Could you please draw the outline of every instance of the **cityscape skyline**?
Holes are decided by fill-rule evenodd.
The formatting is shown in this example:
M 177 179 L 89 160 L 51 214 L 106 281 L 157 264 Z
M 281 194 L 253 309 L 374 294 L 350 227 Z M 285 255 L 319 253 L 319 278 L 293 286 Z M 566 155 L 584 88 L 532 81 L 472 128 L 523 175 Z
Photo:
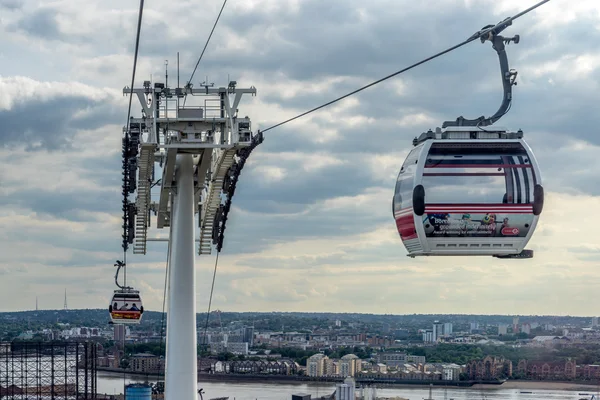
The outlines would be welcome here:
M 497 125 L 523 131 L 539 162 L 545 189 L 544 211 L 528 248 L 536 252 L 532 260 L 505 260 L 475 257 L 409 258 L 397 232 L 391 206 L 397 174 L 415 136 L 450 119 L 492 114 L 498 105 L 501 92 L 497 56 L 488 44 L 474 43 L 302 119 L 265 133 L 265 141 L 250 156 L 240 176 L 227 227 L 212 300 L 212 309 L 270 311 L 275 305 L 282 311 L 323 310 L 405 314 L 435 312 L 475 314 L 595 316 L 594 298 L 600 279 L 600 235 L 588 221 L 600 204 L 600 138 L 595 132 L 600 123 L 600 115 L 595 110 L 600 85 L 600 5 L 597 1 L 581 0 L 567 8 L 553 1 L 517 20 L 503 33 L 522 37 L 519 44 L 506 47 L 511 67 L 519 72 L 513 107 Z M 60 1 L 40 6 L 32 0 L 0 1 L 0 61 L 0 164 L 0 226 L 0 311 L 30 309 L 34 306 L 63 308 L 63 290 L 67 287 L 69 308 L 107 308 L 114 289 L 114 261 L 123 259 L 121 245 L 121 135 L 129 104 L 121 89 L 130 84 L 137 6 L 116 0 Z M 451 0 L 418 2 L 382 0 L 366 4 L 357 0 L 333 1 L 260 0 L 230 4 L 225 9 L 193 83 L 197 88 L 204 79 L 224 87 L 230 79 L 257 88 L 257 96 L 241 100 L 239 113 L 250 117 L 255 132 L 389 74 L 463 40 L 487 24 L 496 23 L 535 3 L 510 0 L 484 1 Z M 149 2 L 144 10 L 136 85 L 152 77 L 154 82 L 164 81 L 165 60 L 169 60 L 169 85 L 176 81 L 176 55 L 179 50 L 181 83 L 187 80 L 221 5 L 211 3 L 200 9 L 188 2 L 167 5 Z M 145 309 L 162 311 L 167 244 L 151 242 L 146 256 L 128 254 L 127 283 L 140 290 Z M 197 312 L 207 309 L 215 259 L 214 255 L 197 257 Z M 153 224 L 150 236 L 166 235 Z
M 212 309 L 211 314 L 215 313 L 218 311 L 222 313 L 261 314 L 319 314 L 344 315 L 361 315 L 384 316 L 420 316 L 453 317 L 466 317 L 471 316 L 476 317 L 480 316 L 493 317 L 511 317 L 538 318 L 558 317 L 589 318 L 591 322 L 596 319 L 600 318 L 600 313 L 587 315 L 583 314 L 527 314 L 489 313 L 403 313 L 405 314 L 395 313 L 361 312 L 351 311 L 346 312 L 330 311 L 325 309 L 315 310 L 289 311 L 272 309 L 267 311 L 259 310 L 216 310 Z M 28 309 L 8 310 L 0 310 L 0 314 L 21 313 L 25 312 L 46 311 L 71 311 L 75 312 L 80 311 L 89 311 L 106 310 L 108 316 L 108 309 L 95 307 L 83 308 L 70 308 L 66 309 L 62 307 L 54 308 L 42 308 L 36 303 L 33 308 Z M 196 315 L 206 315 L 206 310 L 198 309 Z M 153 312 L 162 313 L 162 309 L 147 309 L 148 312 Z M 167 309 L 164 310 L 166 315 Z

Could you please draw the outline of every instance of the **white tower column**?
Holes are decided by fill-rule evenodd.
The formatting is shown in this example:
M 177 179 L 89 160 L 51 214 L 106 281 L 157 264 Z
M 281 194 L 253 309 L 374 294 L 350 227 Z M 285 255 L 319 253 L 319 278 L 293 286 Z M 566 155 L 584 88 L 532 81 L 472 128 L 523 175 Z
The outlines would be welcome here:
M 176 190 L 173 194 L 171 221 L 172 228 L 171 251 L 169 263 L 169 284 L 166 351 L 166 368 L 165 399 L 176 400 L 197 400 L 197 348 L 195 275 L 194 228 L 194 197 L 193 156 L 189 154 L 177 154 Z

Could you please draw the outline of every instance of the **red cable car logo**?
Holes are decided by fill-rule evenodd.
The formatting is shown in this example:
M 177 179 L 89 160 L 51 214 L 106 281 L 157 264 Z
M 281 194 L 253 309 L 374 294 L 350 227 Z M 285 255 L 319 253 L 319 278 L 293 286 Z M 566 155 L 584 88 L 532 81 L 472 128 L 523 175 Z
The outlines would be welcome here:
M 502 229 L 501 234 L 507 236 L 515 236 L 519 234 L 519 229 L 515 227 L 506 227 Z

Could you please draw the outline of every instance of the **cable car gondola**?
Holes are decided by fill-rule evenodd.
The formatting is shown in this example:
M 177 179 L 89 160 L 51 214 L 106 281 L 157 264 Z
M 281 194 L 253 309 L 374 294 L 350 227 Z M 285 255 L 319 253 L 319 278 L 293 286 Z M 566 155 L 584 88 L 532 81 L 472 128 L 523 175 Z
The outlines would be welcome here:
M 143 304 L 139 291 L 132 288 L 119 285 L 117 278 L 118 278 L 119 269 L 125 265 L 119 261 L 117 261 L 117 271 L 115 275 L 115 282 L 120 289 L 114 291 L 109 307 L 110 318 L 113 324 L 139 324 L 141 321 L 142 315 L 144 311 Z
M 111 321 L 116 324 L 137 324 L 141 322 L 143 311 L 143 304 L 139 291 L 131 289 L 126 289 L 124 290 L 115 290 L 109 306 Z
M 505 97 L 499 109 L 492 117 L 470 120 L 460 117 L 455 121 L 448 121 L 434 131 L 430 130 L 413 140 L 414 147 L 405 160 L 398 175 L 392 207 L 399 234 L 410 256 L 484 255 L 502 258 L 533 258 L 533 250 L 523 250 L 534 232 L 543 207 L 544 195 L 539 168 L 532 150 L 524 140 L 522 131 L 512 132 L 503 128 L 482 128 L 494 123 L 509 110 L 512 97 L 512 85 L 516 85 L 516 71 L 509 69 L 504 45 L 512 41 L 518 43 L 520 37 L 506 38 L 498 35 L 507 26 L 503 26 L 481 38 L 482 43 L 489 39 L 499 56 Z

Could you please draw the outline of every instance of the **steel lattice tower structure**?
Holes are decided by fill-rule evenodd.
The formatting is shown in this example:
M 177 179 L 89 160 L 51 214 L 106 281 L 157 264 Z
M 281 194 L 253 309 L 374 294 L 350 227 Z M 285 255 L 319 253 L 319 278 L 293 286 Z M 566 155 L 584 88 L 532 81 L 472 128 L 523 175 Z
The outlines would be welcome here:
M 256 145 L 262 142 L 262 134 L 252 135 L 250 118 L 238 116 L 238 107 L 243 94 L 256 95 L 255 87 L 240 89 L 233 80 L 225 88 L 205 85 L 195 90 L 190 84 L 183 88 L 170 88 L 165 84 L 145 81 L 142 88 L 123 88 L 123 94 L 137 96 L 142 110 L 142 117 L 131 117 L 128 126 L 124 126 L 124 225 L 124 247 L 133 243 L 133 254 L 146 254 L 148 241 L 169 241 L 168 299 L 165 379 L 165 399 L 170 400 L 196 400 L 198 391 L 197 379 L 196 282 L 194 242 L 198 241 L 197 255 L 211 254 L 213 245 L 220 251 L 228 212 L 238 176 L 248 155 Z M 168 238 L 148 238 L 152 212 L 156 217 L 156 229 L 170 228 Z M 154 178 L 157 165 L 162 171 L 158 203 L 151 201 L 151 188 L 159 183 Z M 136 203 L 127 201 L 127 195 L 136 192 Z M 189 106 L 180 106 L 180 100 L 186 99 Z M 198 226 L 195 222 L 194 215 L 198 214 Z M 199 239 L 194 238 L 198 227 Z

